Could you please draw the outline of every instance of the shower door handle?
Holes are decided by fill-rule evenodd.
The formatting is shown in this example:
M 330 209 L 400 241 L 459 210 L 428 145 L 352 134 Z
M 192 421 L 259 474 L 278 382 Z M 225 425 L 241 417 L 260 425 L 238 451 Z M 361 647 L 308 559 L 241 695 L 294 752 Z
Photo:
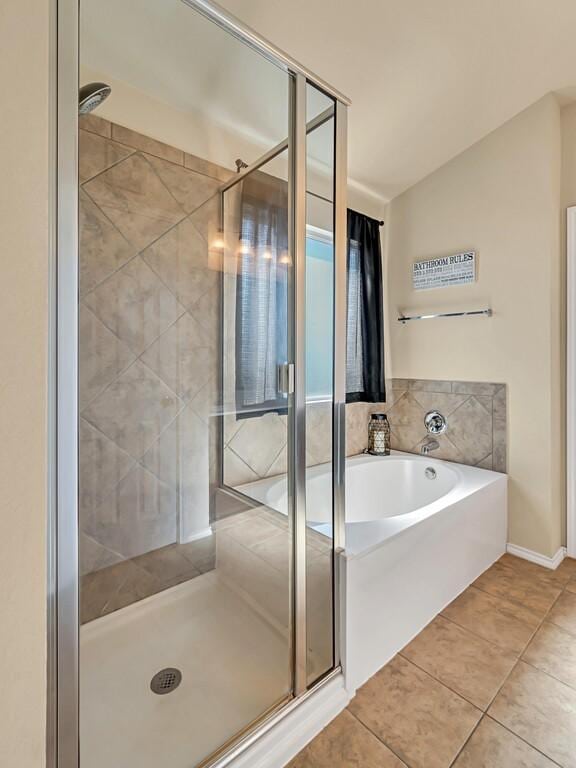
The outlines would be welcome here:
M 294 363 L 284 363 L 278 365 L 278 392 L 281 394 L 286 396 L 294 392 Z

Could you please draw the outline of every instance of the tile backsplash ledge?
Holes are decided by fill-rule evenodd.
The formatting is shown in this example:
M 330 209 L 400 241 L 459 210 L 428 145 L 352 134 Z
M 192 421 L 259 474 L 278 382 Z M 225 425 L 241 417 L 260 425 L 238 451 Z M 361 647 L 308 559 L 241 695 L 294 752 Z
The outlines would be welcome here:
M 425 414 L 431 410 L 438 410 L 447 419 L 447 430 L 441 435 L 435 436 L 441 446 L 431 453 L 432 457 L 506 473 L 507 463 L 507 386 L 501 383 L 414 379 L 392 379 L 389 383 L 387 403 L 371 410 L 387 412 L 391 427 L 391 443 L 393 449 L 419 454 L 423 442 L 428 435 L 424 423 Z

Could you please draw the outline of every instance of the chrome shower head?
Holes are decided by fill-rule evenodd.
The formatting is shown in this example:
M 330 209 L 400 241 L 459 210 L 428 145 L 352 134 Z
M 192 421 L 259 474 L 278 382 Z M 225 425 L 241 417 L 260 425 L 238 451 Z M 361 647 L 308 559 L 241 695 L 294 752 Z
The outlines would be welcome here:
M 79 91 L 79 114 L 82 115 L 90 113 L 95 109 L 108 97 L 111 92 L 111 87 L 104 83 L 96 82 L 87 84 L 81 87 Z

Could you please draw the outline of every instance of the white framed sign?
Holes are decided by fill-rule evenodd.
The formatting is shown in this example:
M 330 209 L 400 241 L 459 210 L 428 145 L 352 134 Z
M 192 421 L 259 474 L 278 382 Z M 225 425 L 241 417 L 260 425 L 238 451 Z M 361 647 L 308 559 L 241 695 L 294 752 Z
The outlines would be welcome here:
M 414 290 L 420 290 L 472 283 L 476 278 L 476 251 L 467 251 L 456 254 L 413 263 L 412 268 L 412 280 Z

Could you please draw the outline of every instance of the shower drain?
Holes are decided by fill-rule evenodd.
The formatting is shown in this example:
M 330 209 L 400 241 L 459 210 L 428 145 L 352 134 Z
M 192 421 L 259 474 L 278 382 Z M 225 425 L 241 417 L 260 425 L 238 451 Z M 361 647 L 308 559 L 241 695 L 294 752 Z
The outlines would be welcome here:
M 170 693 L 176 689 L 180 685 L 182 678 L 182 673 L 177 668 L 165 668 L 154 675 L 150 683 L 150 688 L 155 694 L 162 695 Z

